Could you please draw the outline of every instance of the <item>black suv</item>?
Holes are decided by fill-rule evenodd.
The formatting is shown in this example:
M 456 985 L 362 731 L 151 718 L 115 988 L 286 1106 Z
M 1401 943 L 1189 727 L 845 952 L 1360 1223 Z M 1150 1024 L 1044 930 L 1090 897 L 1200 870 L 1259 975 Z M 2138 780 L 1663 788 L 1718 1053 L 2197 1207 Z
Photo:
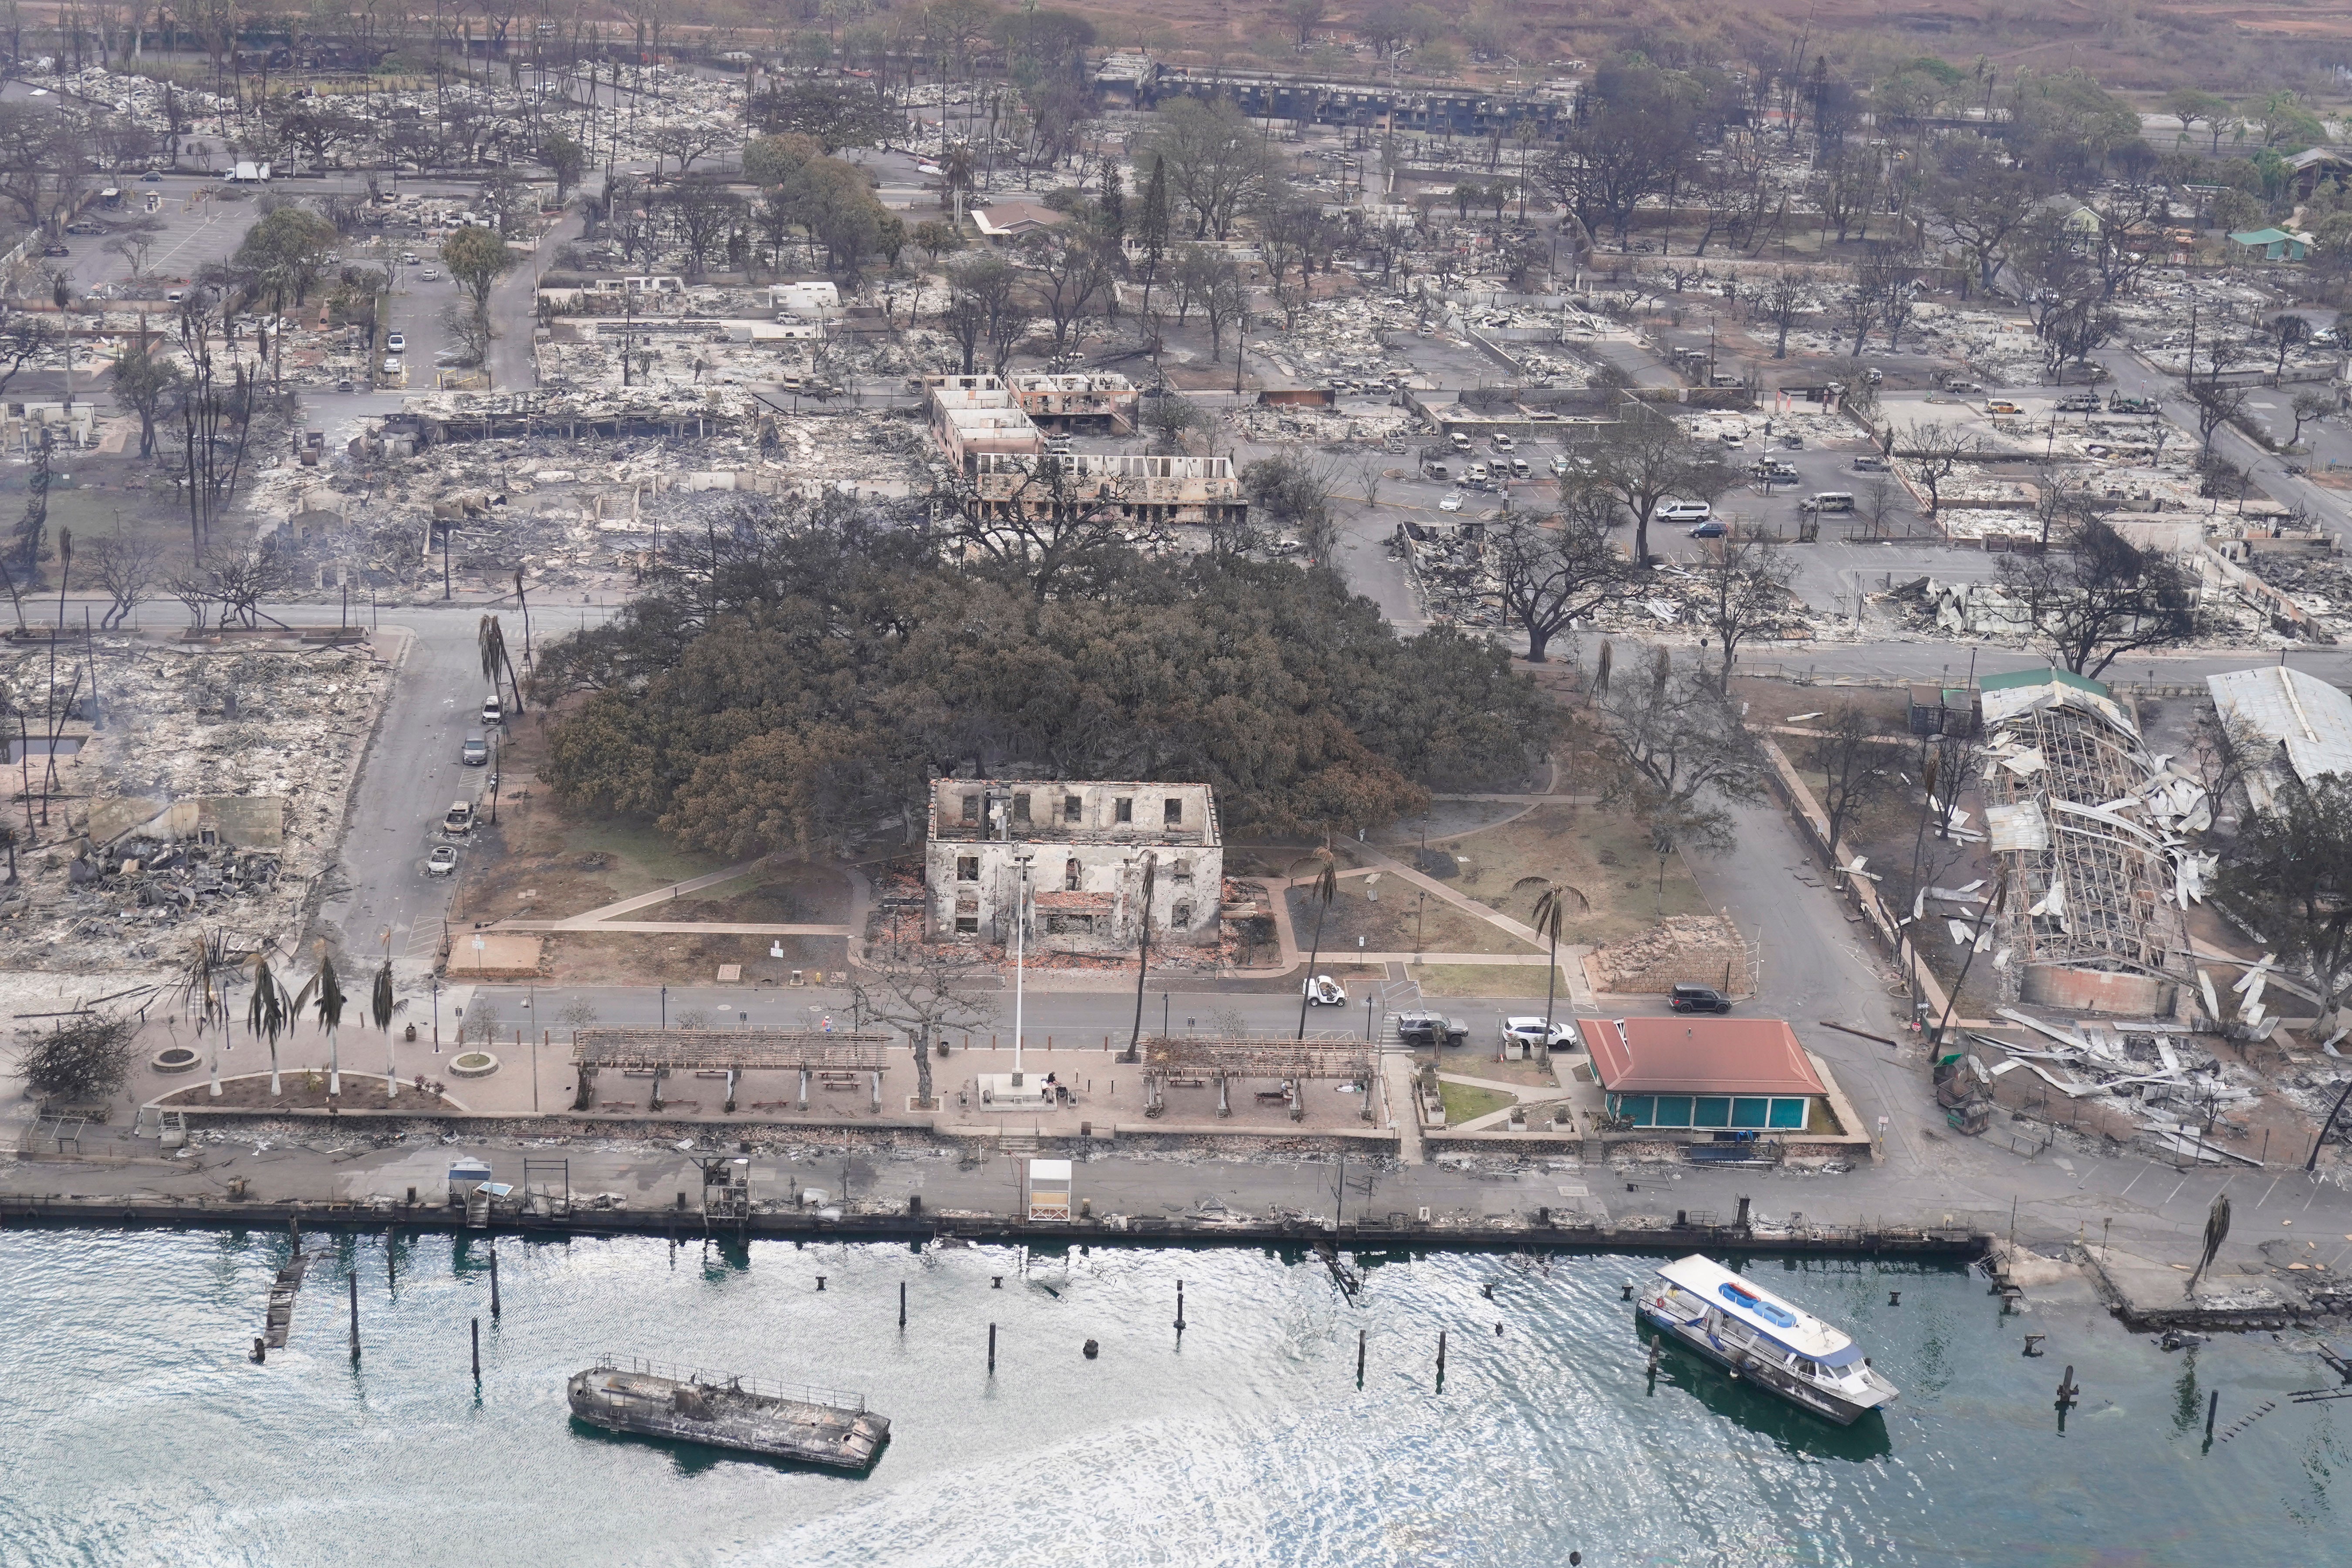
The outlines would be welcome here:
M 1688 984 L 1676 984 L 1672 989 L 1669 1000 L 1670 1010 L 1680 1013 L 1728 1013 L 1732 1007 L 1732 1000 L 1712 988 Z
M 1419 1010 L 1400 1012 L 1397 1017 L 1399 1038 L 1405 1044 L 1414 1046 L 1459 1046 L 1466 1041 L 1470 1027 L 1465 1021 L 1449 1018 L 1439 1013 Z

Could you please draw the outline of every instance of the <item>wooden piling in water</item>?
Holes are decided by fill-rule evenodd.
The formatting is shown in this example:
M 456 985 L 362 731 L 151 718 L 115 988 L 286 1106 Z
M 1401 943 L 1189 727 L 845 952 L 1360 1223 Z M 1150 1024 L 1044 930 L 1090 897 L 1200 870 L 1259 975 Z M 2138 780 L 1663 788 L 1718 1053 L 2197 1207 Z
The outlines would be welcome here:
M 1173 1326 L 1180 1334 L 1186 1327 L 1183 1300 L 1184 1289 L 1182 1280 L 1179 1279 L 1176 1283 L 1176 1315 Z
M 907 1324 L 907 1284 L 902 1280 L 898 1287 L 898 1328 L 903 1331 Z
M 995 1369 L 996 1358 L 997 1325 L 992 1321 L 988 1327 L 988 1342 L 987 1363 L 988 1372 L 992 1375 Z
M 1436 1361 L 1436 1370 L 1441 1382 L 1445 1370 L 1447 1335 L 1446 1331 L 1441 1330 L 1438 1342 Z
M 389 1227 L 386 1234 L 387 1291 L 396 1289 L 396 1267 L 394 1246 L 396 1232 Z
M 474 1379 L 478 1385 L 481 1374 L 479 1350 L 479 1320 L 478 1316 L 471 1320 L 472 1356 L 472 1371 Z
M 359 1325 L 359 1296 L 357 1272 L 355 1268 L 348 1274 L 350 1310 L 350 1357 L 354 1363 L 361 1359 L 361 1345 Z
M 2210 1394 L 2208 1413 L 2204 1431 L 2204 1436 L 2209 1443 L 2213 1436 L 2220 1396 L 2219 1390 L 2215 1389 Z
M 490 1309 L 494 1320 L 500 1318 L 502 1310 L 500 1297 L 498 1253 L 494 1242 L 489 1249 Z
M 1367 1347 L 1367 1331 L 1360 1327 L 1356 1377 L 1360 1388 L 1365 1377 Z

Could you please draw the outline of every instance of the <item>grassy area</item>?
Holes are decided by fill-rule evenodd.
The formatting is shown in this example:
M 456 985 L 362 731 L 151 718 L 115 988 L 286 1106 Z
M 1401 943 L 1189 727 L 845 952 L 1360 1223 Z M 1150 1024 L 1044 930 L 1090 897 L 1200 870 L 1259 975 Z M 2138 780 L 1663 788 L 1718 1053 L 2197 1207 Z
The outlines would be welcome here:
M 1544 972 L 1540 966 L 1464 964 L 1408 965 L 1408 975 L 1420 984 L 1425 997 L 1514 995 L 1541 997 L 1545 984 Z M 1564 978 L 1559 983 L 1559 1016 L 1566 1016 L 1569 987 Z
M 625 898 L 722 868 L 728 863 L 719 857 L 679 849 L 666 839 L 645 819 L 622 818 L 569 825 L 563 835 L 562 852 L 573 856 L 598 852 L 613 858 L 602 872 L 602 879 L 613 886 L 615 898 Z
M 1591 902 L 1590 911 L 1563 922 L 1561 943 L 1604 944 L 1648 929 L 1663 914 L 1705 913 L 1708 906 L 1680 856 L 1668 857 L 1662 871 L 1646 830 L 1629 815 L 1566 805 L 1543 805 L 1513 821 L 1456 840 L 1447 847 L 1456 856 L 1459 890 L 1525 923 L 1530 920 L 1536 892 L 1527 880 L 1538 878 L 1579 889 Z
M 1367 952 L 1507 953 L 1531 952 L 1525 943 L 1479 918 L 1389 874 L 1371 883 L 1363 876 L 1341 878 L 1338 896 L 1321 921 L 1321 947 L 1326 956 L 1355 953 L 1360 937 Z M 1291 921 L 1303 952 L 1316 938 L 1318 906 L 1307 887 L 1293 887 L 1289 893 Z
M 1445 1109 L 1447 1126 L 1453 1127 L 1504 1109 L 1514 1103 L 1514 1097 L 1496 1090 L 1440 1080 L 1439 1089 Z

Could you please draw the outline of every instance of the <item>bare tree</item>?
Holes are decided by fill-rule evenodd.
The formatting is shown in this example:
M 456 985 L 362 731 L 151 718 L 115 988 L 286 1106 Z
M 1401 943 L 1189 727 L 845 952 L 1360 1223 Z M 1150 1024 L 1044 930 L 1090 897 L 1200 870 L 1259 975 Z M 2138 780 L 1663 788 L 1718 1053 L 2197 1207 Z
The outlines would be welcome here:
M 982 1028 L 994 1015 L 995 969 L 974 950 L 955 944 L 912 941 L 894 941 L 869 948 L 853 983 L 853 996 L 862 1016 L 899 1027 L 907 1033 L 917 1068 L 918 1110 L 934 1109 L 931 1047 L 950 1032 Z
M 1775 629 L 1790 613 L 1794 566 L 1773 540 L 1719 538 L 1696 567 L 1684 595 L 1697 621 L 1721 649 L 1717 689 L 1727 692 L 1740 642 Z
M 2169 554 L 2132 545 L 2101 520 L 2090 518 L 2077 531 L 2071 549 L 2003 556 L 1998 572 L 2002 589 L 2024 605 L 2033 634 L 2073 673 L 2096 678 L 2118 657 L 2139 648 L 2194 639 L 2203 623 L 2195 575 Z
M 1906 424 L 1893 440 L 1893 455 L 1908 463 L 1927 491 L 1927 511 L 1931 517 L 1940 510 L 1940 486 L 1963 464 L 1978 457 L 1983 449 L 1983 438 L 1939 422 L 1916 421 Z
M 100 586 L 109 594 L 111 603 L 100 622 L 100 629 L 110 629 L 126 622 L 138 605 L 152 595 L 162 558 L 162 548 L 149 540 L 120 534 L 100 538 L 86 547 L 85 557 Z
M 1633 516 L 1635 525 L 1634 563 L 1638 566 L 1647 560 L 1648 528 L 1658 507 L 1669 499 L 1711 501 L 1732 487 L 1738 476 L 1721 458 L 1720 449 L 1694 442 L 1675 419 L 1630 398 L 1620 405 L 1617 423 L 1599 427 L 1601 437 L 1586 450 L 1592 465 L 1587 482 L 1608 493 Z
M 1714 850 L 1728 849 L 1733 841 L 1733 821 L 1718 802 L 1753 798 L 1762 786 L 1757 751 L 1736 710 L 1707 673 L 1696 666 L 1676 668 L 1665 649 L 1658 648 L 1650 669 L 1621 672 L 1591 712 L 1608 763 L 1603 775 L 1603 803 L 1628 805 L 1675 841 Z
M 2247 384 L 2222 382 L 2218 365 L 2213 374 L 2200 378 L 2193 374 L 2185 379 L 2184 387 L 2196 413 L 2196 421 L 2202 447 L 2210 451 L 2214 433 L 2223 425 L 2241 417 L 2252 389 Z
M 1498 578 L 1505 614 L 1528 636 L 1529 662 L 1547 662 L 1549 641 L 1576 621 L 1639 591 L 1629 564 L 1607 537 L 1607 519 L 1588 508 L 1540 521 L 1507 518 L 1488 527 L 1486 542 L 1487 563 Z
M 1822 775 L 1822 803 L 1827 817 L 1829 845 L 1833 857 L 1852 812 L 1883 794 L 1890 782 L 1882 763 L 1886 750 L 1877 742 L 1877 724 L 1867 710 L 1849 701 L 1832 708 L 1815 727 L 1820 732 L 1806 748 L 1806 757 L 1811 771 Z
M 1788 336 L 1793 325 L 1805 313 L 1810 301 L 1810 291 L 1803 275 L 1784 268 L 1774 274 L 1757 298 L 1759 313 L 1777 328 L 1773 359 L 1786 358 Z

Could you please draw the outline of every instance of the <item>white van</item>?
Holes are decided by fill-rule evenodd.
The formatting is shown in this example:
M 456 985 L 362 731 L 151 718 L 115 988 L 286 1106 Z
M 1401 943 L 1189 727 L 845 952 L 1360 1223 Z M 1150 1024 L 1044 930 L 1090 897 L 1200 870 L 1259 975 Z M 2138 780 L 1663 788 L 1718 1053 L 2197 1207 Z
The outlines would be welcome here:
M 1851 513 L 1856 510 L 1855 498 L 1852 492 L 1818 492 L 1801 502 L 1801 509 L 1805 511 L 1821 513 L 1827 512 Z
M 1468 482 L 1475 485 L 1483 485 L 1488 482 L 1490 475 L 1487 465 L 1483 462 L 1474 462 L 1468 466 L 1465 476 Z
M 1531 477 L 1531 469 L 1527 458 L 1515 457 L 1511 460 L 1510 466 L 1512 473 L 1515 478 L 1524 479 Z
M 503 707 L 500 696 L 495 691 L 486 698 L 481 710 L 480 721 L 485 728 L 497 728 L 503 723 Z

